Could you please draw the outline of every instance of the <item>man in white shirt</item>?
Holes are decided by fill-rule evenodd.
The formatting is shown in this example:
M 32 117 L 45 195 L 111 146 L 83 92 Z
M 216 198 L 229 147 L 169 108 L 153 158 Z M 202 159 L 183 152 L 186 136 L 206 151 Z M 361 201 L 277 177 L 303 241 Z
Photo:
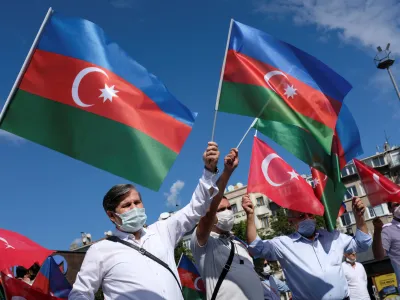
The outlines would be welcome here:
M 248 252 L 247 247 L 237 240 L 231 232 L 233 226 L 234 220 L 231 204 L 226 197 L 215 197 L 213 200 L 207 213 L 200 221 L 198 226 L 192 235 L 191 244 L 191 249 L 200 274 L 205 283 L 207 300 L 240 300 L 244 299 L 255 300 L 260 300 L 264 299 L 261 281 L 254 269 L 253 261 Z M 228 172 L 234 170 L 238 164 L 238 157 L 237 149 L 231 149 L 234 155 L 232 168 Z M 228 258 L 232 259 L 229 267 Z M 221 276 L 225 268 L 226 274 Z
M 344 253 L 345 260 L 342 264 L 344 273 L 348 283 L 350 295 L 350 300 L 370 300 L 370 298 L 367 287 L 367 276 L 364 268 L 361 263 L 356 262 L 356 252 L 350 253 Z
M 69 297 L 72 300 L 94 299 L 94 295 L 101 286 L 105 299 L 120 300 L 142 300 L 146 299 L 157 300 L 165 299 L 172 300 L 183 299 L 180 288 L 175 278 L 179 278 L 174 258 L 174 248 L 184 234 L 192 229 L 206 212 L 213 198 L 219 191 L 217 184 L 224 190 L 224 180 L 220 180 L 216 183 L 217 166 L 219 155 L 217 143 L 209 142 L 207 149 L 203 155 L 205 166 L 202 176 L 189 204 L 168 219 L 153 224 L 144 229 L 146 217 L 142 200 L 140 194 L 132 185 L 128 184 L 114 186 L 104 197 L 103 206 L 110 219 L 116 226 L 114 236 L 118 237 L 123 241 L 119 242 L 107 240 L 101 241 L 92 245 L 87 252 Z M 144 249 L 168 265 L 169 270 L 144 254 Z M 126 242 L 137 247 L 140 251 L 131 248 L 122 242 Z M 225 171 L 220 178 L 226 177 Z

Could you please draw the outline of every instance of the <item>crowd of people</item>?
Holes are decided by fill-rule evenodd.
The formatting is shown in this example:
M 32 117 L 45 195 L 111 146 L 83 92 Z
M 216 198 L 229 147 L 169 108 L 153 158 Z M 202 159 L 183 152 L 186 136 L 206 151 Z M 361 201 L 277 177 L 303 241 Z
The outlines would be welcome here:
M 103 199 L 103 207 L 110 220 L 116 227 L 112 237 L 92 245 L 88 250 L 69 297 L 72 300 L 94 299 L 95 292 L 101 287 L 106 299 L 153 299 L 183 299 L 180 283 L 174 257 L 174 248 L 185 234 L 195 228 L 191 240 L 191 248 L 197 268 L 205 284 L 206 296 L 207 300 L 264 299 L 280 299 L 280 294 L 290 291 L 293 299 L 321 300 L 330 299 L 369 299 L 365 271 L 362 265 L 356 262 L 356 253 L 367 251 L 372 244 L 372 238 L 368 231 L 364 218 L 365 206 L 359 198 L 353 197 L 352 202 L 357 228 L 355 235 L 351 236 L 335 231 L 331 232 L 317 228 L 315 215 L 288 209 L 288 220 L 297 231 L 287 236 L 281 236 L 268 240 L 262 240 L 257 234 L 255 223 L 254 205 L 247 194 L 242 198 L 242 205 L 247 217 L 247 242 L 240 241 L 232 232 L 234 220 L 231 204 L 224 196 L 224 191 L 231 176 L 239 163 L 238 149 L 233 149 L 224 157 L 224 169 L 220 172 L 217 167 L 220 154 L 216 143 L 210 141 L 203 157 L 205 166 L 189 204 L 169 218 L 144 227 L 147 219 L 144 206 L 145 202 L 136 188 L 129 184 L 117 185 L 111 188 Z M 374 252 L 391 255 L 398 244 L 387 237 L 389 233 L 383 227 L 382 234 L 383 238 L 374 240 Z M 271 275 L 269 265 L 270 261 L 278 261 L 282 269 L 287 282 L 283 282 Z M 264 269 L 260 274 L 255 271 L 253 258 L 264 258 Z M 377 229 L 375 235 L 380 233 Z

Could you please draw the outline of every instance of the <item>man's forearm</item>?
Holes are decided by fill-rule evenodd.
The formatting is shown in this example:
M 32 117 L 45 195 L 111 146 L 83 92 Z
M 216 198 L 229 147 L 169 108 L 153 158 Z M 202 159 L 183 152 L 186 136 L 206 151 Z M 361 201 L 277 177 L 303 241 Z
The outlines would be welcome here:
M 219 190 L 218 194 L 214 196 L 214 197 L 211 203 L 208 211 L 205 216 L 200 219 L 196 233 L 198 242 L 202 247 L 208 239 L 210 233 L 215 222 L 216 212 L 217 214 L 218 207 L 221 201 L 227 184 L 229 180 L 232 173 L 224 170 L 223 172 L 217 181 L 216 184 Z
M 356 218 L 356 225 L 358 229 L 366 234 L 369 234 L 367 226 L 363 216 Z
M 247 243 L 250 244 L 257 238 L 257 234 L 254 217 L 254 213 L 247 215 L 247 227 L 246 231 L 247 239 Z
M 375 228 L 374 233 L 372 247 L 372 249 L 375 259 L 380 260 L 384 258 L 385 256 L 385 251 L 382 246 L 382 244 L 381 231 L 376 229 Z

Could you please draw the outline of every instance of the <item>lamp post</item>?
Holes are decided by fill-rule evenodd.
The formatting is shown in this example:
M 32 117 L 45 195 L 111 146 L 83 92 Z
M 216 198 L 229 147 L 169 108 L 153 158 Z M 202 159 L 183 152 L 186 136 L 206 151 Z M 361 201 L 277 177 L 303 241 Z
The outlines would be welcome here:
M 388 43 L 384 51 L 379 45 L 377 48 L 378 52 L 374 59 L 377 68 L 380 69 L 387 69 L 388 73 L 393 85 L 397 95 L 400 101 L 400 92 L 390 68 L 394 63 L 395 61 L 394 59 L 390 57 L 391 51 L 389 50 L 390 46 L 390 43 Z

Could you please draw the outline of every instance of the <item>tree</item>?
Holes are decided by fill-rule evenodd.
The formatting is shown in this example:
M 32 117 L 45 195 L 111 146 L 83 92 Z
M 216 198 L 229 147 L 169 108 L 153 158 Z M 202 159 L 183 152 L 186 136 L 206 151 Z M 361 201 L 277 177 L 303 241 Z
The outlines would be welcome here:
M 176 247 L 174 251 L 175 261 L 177 265 L 182 254 L 185 254 L 191 261 L 195 261 L 194 260 L 191 250 L 186 247 L 183 243 L 183 241 L 180 241 Z
M 240 223 L 234 224 L 232 230 L 236 237 L 237 237 L 243 241 L 247 242 L 246 231 L 247 226 L 245 221 L 241 221 Z

